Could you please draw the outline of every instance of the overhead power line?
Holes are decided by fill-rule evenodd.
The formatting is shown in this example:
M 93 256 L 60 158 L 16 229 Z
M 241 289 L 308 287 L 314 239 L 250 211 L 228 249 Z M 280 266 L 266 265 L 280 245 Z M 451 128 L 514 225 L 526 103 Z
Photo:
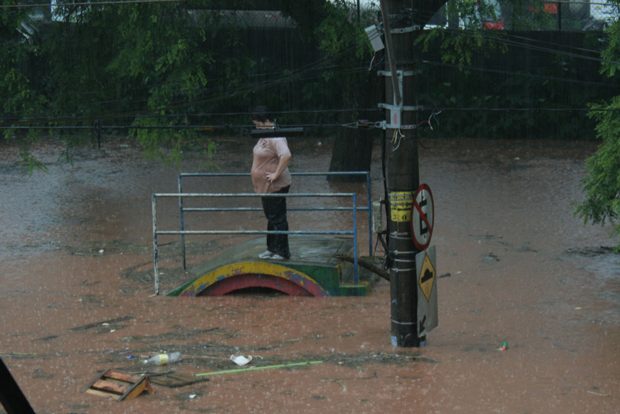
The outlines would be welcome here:
M 118 1 L 103 1 L 83 2 L 79 2 L 63 4 L 57 4 L 56 7 L 69 6 L 82 6 L 105 5 L 133 4 L 140 3 L 160 3 L 187 2 L 192 0 L 120 0 Z M 553 1 L 554 4 L 565 4 L 574 5 L 578 4 L 587 5 L 598 5 L 612 7 L 616 4 L 601 2 L 573 1 L 567 0 L 561 0 L 559 1 Z M 0 5 L 0 9 L 5 8 L 24 8 L 45 7 L 49 7 L 51 3 L 39 3 L 35 4 L 24 4 L 4 5 Z
M 27 8 L 50 7 L 58 7 L 87 6 L 110 5 L 135 4 L 141 4 L 148 3 L 152 4 L 163 3 L 175 3 L 188 2 L 193 0 L 120 0 L 118 1 L 107 1 L 85 2 L 79 2 L 63 4 L 59 4 L 53 5 L 49 3 L 39 4 L 22 4 L 4 5 L 0 5 L 0 9 L 11 8 Z
M 606 108 L 568 107 L 549 107 L 545 108 L 529 107 L 435 107 L 427 109 L 427 112 L 437 113 L 442 112 L 473 112 L 477 111 L 486 112 L 619 112 L 620 109 Z M 107 129 L 120 130 L 139 129 L 152 130 L 156 129 L 183 130 L 191 129 L 195 130 L 210 131 L 226 129 L 252 128 L 252 125 L 208 124 L 195 124 L 193 125 L 152 125 L 148 126 L 132 125 L 101 125 L 101 128 Z M 12 129 L 17 130 L 31 129 L 48 130 L 90 130 L 96 126 L 74 125 L 63 126 L 59 125 L 49 126 L 31 124 L 45 123 L 44 119 L 39 121 L 28 123 L 24 122 L 14 125 L 0 124 L 0 130 Z M 298 127 L 319 129 L 317 128 L 324 128 L 357 127 L 356 123 L 310 123 L 306 124 L 302 124 L 280 125 L 284 128 Z M 383 128 L 378 125 L 381 121 L 370 121 L 364 120 L 365 127 L 358 127 L 362 129 L 375 128 Z M 355 109 L 354 111 L 365 112 L 373 112 L 378 110 L 377 109 Z M 327 111 L 287 111 L 284 113 L 321 112 L 329 112 Z M 81 120 L 96 120 L 95 119 L 81 118 Z M 211 114 L 214 116 L 224 115 L 226 114 Z

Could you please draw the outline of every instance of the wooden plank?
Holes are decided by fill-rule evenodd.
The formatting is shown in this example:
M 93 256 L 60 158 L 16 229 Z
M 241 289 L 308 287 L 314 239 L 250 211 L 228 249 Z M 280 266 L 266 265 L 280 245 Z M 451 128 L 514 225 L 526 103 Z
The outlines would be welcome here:
M 145 391 L 154 393 L 147 376 L 129 373 L 124 371 L 112 369 L 104 372 L 97 377 L 83 392 L 95 395 L 115 398 L 119 401 L 135 398 Z
M 152 389 L 149 381 L 145 376 L 142 380 L 137 383 L 131 388 L 122 396 L 117 401 L 129 400 L 135 398 L 146 390 L 152 393 Z
M 86 392 L 91 388 L 93 384 L 103 377 L 105 376 L 105 374 L 109 371 L 105 371 L 100 374 L 87 386 L 82 390 L 82 392 Z
M 105 375 L 106 377 L 133 383 L 140 381 L 144 376 L 142 375 L 129 373 L 124 371 L 116 370 L 111 369 Z
M 117 396 L 118 395 L 114 394 L 97 390 L 93 389 L 87 389 L 87 390 L 83 392 L 86 393 L 103 397 L 112 398 L 116 398 Z
M 207 380 L 210 380 L 207 378 L 202 378 L 187 374 L 179 373 L 169 373 L 161 376 L 151 377 L 150 379 L 153 384 L 174 388 L 189 385 Z
M 112 380 L 100 379 L 93 384 L 91 388 L 117 393 L 122 395 L 122 394 L 126 393 L 129 388 L 131 384 L 124 382 L 120 382 Z

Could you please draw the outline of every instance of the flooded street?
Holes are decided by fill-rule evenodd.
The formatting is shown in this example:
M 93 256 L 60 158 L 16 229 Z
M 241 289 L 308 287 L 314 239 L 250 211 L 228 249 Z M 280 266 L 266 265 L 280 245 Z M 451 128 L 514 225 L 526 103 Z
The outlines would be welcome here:
M 138 150 L 109 138 L 100 149 L 79 150 L 72 165 L 55 163 L 62 148 L 49 144 L 37 150 L 50 172 L 21 176 L 15 148 L 0 147 L 0 264 L 0 355 L 37 413 L 403 413 L 612 414 L 620 411 L 620 255 L 611 253 L 610 227 L 585 225 L 572 214 L 573 204 L 583 198 L 578 184 L 585 174 L 584 160 L 595 152 L 596 143 L 574 142 L 456 140 L 424 141 L 420 153 L 421 181 L 432 187 L 435 207 L 435 228 L 431 244 L 437 247 L 439 326 L 428 335 L 425 348 L 393 348 L 390 342 L 390 284 L 381 279 L 368 297 L 306 298 L 269 294 L 184 298 L 154 297 L 151 194 L 177 192 L 177 169 L 144 159 Z M 175 388 L 153 384 L 154 393 L 121 403 L 82 392 L 101 371 L 114 368 L 135 372 L 199 374 L 238 368 L 228 359 L 232 354 L 253 356 L 253 367 L 315 361 L 307 366 L 205 376 L 206 381 Z M 291 172 L 328 171 L 332 145 L 329 140 L 295 138 L 288 140 L 293 154 Z M 262 230 L 267 226 L 261 212 L 199 214 L 187 219 L 187 229 Z M 160 289 L 164 294 L 190 278 L 182 269 L 178 237 L 160 237 Z M 253 140 L 228 138 L 219 140 L 215 162 L 223 172 L 250 172 Z M 188 268 L 217 255 L 248 237 L 223 235 L 188 239 Z M 348 214 L 289 212 L 291 230 L 345 229 L 353 223 Z M 252 192 L 250 177 L 184 181 L 184 192 Z M 290 192 L 366 192 L 363 184 L 329 183 L 322 177 L 295 177 Z M 159 228 L 178 230 L 178 204 L 173 198 L 158 211 Z M 139 362 L 144 355 L 180 351 L 184 360 L 168 366 L 148 367 Z M 375 200 L 383 196 L 380 146 L 373 152 L 372 191 Z M 367 255 L 367 223 L 363 213 L 359 219 L 360 253 Z M 197 172 L 202 162 L 195 158 L 183 163 L 182 172 Z M 258 199 L 237 201 L 241 205 L 261 206 Z M 290 207 L 304 202 L 290 199 Z M 509 349 L 497 350 L 505 340 Z

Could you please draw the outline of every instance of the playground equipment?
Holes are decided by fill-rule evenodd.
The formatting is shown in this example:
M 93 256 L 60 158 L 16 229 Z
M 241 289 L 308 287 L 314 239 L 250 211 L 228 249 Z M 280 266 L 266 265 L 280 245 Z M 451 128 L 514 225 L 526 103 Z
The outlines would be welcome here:
M 183 193 L 183 177 L 213 177 L 250 176 L 244 173 L 183 173 L 179 175 L 178 193 L 155 193 L 152 199 L 155 293 L 159 295 L 159 256 L 158 237 L 176 235 L 181 236 L 182 267 L 187 270 L 186 253 L 186 236 L 209 235 L 262 235 L 229 249 L 220 255 L 197 265 L 190 271 L 191 279 L 166 295 L 173 296 L 221 295 L 249 288 L 266 288 L 292 295 L 321 296 L 364 296 L 368 294 L 371 283 L 378 278 L 370 272 L 359 269 L 358 252 L 357 210 L 368 211 L 369 252 L 372 256 L 371 204 L 371 194 L 369 172 L 344 172 L 334 173 L 315 172 L 311 173 L 291 173 L 297 175 L 362 174 L 366 176 L 367 206 L 357 206 L 357 193 L 300 193 L 278 194 L 233 193 Z M 227 207 L 186 207 L 183 200 L 225 198 L 230 199 L 265 196 L 319 200 L 329 198 L 342 198 L 351 200 L 351 205 L 334 207 L 310 206 L 289 208 L 288 212 L 307 211 L 336 211 L 351 212 L 353 217 L 353 228 L 349 230 L 303 230 L 285 231 L 233 230 L 185 230 L 185 214 L 191 212 L 211 213 L 225 211 L 231 212 L 262 211 L 260 207 L 233 207 L 230 202 Z M 265 247 L 264 234 L 288 234 L 293 256 L 288 260 L 278 261 L 257 258 Z M 180 230 L 160 230 L 157 225 L 157 199 L 179 198 Z M 337 259 L 335 255 L 352 257 L 351 263 Z

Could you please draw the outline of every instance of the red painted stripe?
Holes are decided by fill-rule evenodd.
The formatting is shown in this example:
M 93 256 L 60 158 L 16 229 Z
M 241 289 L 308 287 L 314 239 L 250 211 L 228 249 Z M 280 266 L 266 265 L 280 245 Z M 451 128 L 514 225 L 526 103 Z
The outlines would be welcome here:
M 267 288 L 282 292 L 292 296 L 313 296 L 311 291 L 315 289 L 306 290 L 301 286 L 289 280 L 269 275 L 245 274 L 228 277 L 214 284 L 200 292 L 197 296 L 221 296 L 239 290 L 258 287 L 263 288 Z

